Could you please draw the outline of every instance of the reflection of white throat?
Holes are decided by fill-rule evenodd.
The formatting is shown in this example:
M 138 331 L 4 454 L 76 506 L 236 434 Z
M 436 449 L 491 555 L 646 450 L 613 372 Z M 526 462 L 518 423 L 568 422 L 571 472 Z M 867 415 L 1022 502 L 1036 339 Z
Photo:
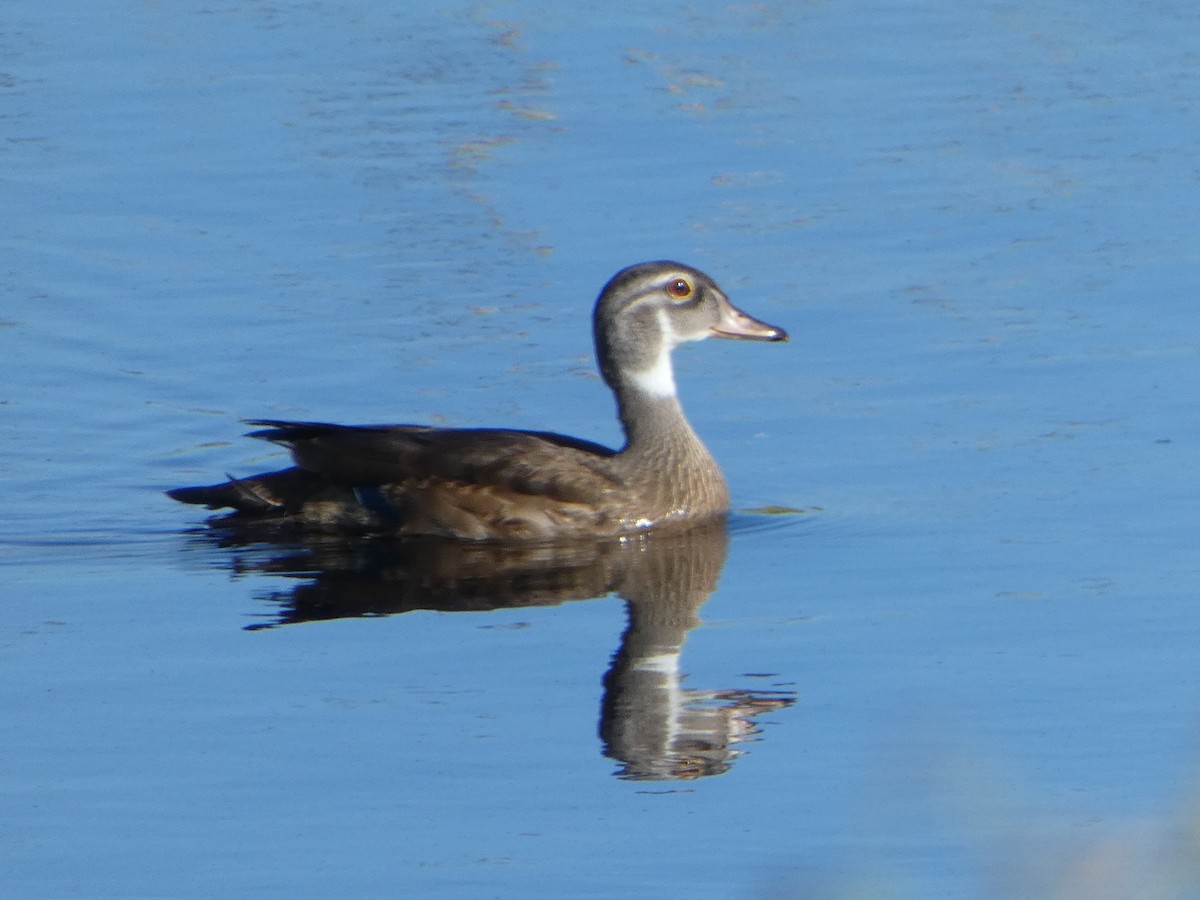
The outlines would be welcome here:
M 659 397 L 676 397 L 676 387 L 673 375 L 673 368 L 669 349 L 664 346 L 654 364 L 649 368 L 631 373 L 631 379 L 640 391 L 648 395 Z

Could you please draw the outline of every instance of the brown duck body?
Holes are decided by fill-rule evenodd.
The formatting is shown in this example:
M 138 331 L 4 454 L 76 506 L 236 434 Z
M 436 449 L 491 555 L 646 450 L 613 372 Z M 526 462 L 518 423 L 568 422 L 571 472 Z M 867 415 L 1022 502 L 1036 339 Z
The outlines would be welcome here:
M 214 525 L 439 536 L 463 540 L 548 541 L 628 535 L 652 528 L 689 525 L 724 515 L 730 506 L 727 486 L 718 466 L 687 421 L 675 393 L 669 354 L 677 342 L 712 336 L 784 341 L 786 333 L 738 312 L 706 275 L 678 263 L 659 262 L 630 267 L 611 279 L 597 302 L 594 324 L 599 367 L 616 396 L 627 444 L 619 451 L 554 433 L 493 429 L 449 429 L 410 425 L 351 426 L 269 420 L 251 421 L 262 428 L 250 435 L 288 446 L 297 465 L 291 468 L 210 486 L 175 489 L 167 493 L 179 501 L 235 510 L 209 521 Z

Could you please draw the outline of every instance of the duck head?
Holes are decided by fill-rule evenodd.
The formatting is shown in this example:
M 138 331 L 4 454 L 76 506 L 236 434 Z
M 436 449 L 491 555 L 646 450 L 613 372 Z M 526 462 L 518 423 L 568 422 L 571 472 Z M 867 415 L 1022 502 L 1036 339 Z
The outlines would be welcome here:
M 735 307 L 710 277 L 691 267 L 670 260 L 636 264 L 618 272 L 602 289 L 593 314 L 597 358 L 602 376 L 611 389 L 619 393 L 630 388 L 655 396 L 675 396 L 675 388 L 670 353 L 678 344 L 713 337 L 744 340 L 787 341 L 786 331 L 753 318 Z

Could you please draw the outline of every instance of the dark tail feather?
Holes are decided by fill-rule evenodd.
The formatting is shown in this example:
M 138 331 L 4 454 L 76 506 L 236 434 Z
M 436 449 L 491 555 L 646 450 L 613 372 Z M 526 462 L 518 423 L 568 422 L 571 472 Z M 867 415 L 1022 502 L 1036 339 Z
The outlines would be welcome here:
M 177 488 L 166 491 L 167 496 L 180 502 L 205 506 L 210 509 L 231 508 L 240 513 L 255 516 L 279 516 L 295 509 L 310 495 L 317 479 L 313 474 L 297 468 L 287 469 L 241 479 L 229 475 L 229 481 L 214 485 Z
M 245 420 L 246 424 L 259 427 L 259 429 L 248 433 L 249 437 L 286 445 L 299 441 L 313 439 L 350 431 L 365 431 L 376 430 L 369 426 L 346 426 L 315 422 L 304 422 L 264 419 Z

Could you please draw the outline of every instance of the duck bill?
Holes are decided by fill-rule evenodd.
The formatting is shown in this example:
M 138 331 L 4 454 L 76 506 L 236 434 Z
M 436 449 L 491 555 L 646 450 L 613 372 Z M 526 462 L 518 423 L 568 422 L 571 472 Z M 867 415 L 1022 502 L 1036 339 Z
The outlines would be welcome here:
M 773 326 L 749 316 L 726 301 L 721 304 L 720 320 L 709 329 L 712 336 L 721 338 L 770 341 L 786 341 L 789 337 L 784 329 Z

